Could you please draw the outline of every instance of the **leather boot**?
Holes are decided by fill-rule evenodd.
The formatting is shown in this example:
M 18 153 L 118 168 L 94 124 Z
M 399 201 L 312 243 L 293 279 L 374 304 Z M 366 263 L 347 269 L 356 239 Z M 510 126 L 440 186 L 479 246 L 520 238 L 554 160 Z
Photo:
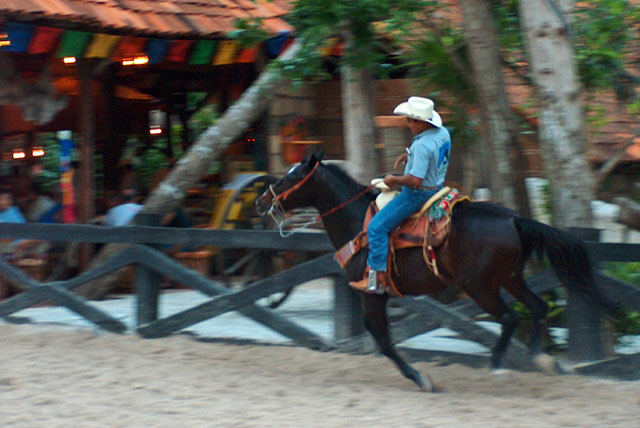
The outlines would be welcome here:
M 372 294 L 383 294 L 385 291 L 385 272 L 378 272 L 367 267 L 365 270 L 365 274 L 363 279 L 359 281 L 355 281 L 349 282 L 349 285 L 356 290 Z

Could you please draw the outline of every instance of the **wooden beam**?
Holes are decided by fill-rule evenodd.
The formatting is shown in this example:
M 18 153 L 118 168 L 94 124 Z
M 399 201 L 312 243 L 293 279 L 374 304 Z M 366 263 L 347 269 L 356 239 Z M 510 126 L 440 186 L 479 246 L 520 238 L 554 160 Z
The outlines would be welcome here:
M 137 331 L 144 337 L 160 337 L 168 335 L 173 332 L 229 311 L 237 310 L 273 293 L 287 290 L 292 286 L 328 275 L 335 274 L 339 267 L 328 254 L 313 260 L 296 266 L 292 268 L 256 282 L 249 287 L 235 293 L 230 293 L 225 289 L 226 293 L 211 300 L 187 310 L 174 315 L 140 327 Z M 313 339 L 314 346 L 318 345 L 317 339 Z M 190 286 L 189 282 L 180 281 Z M 159 265 L 155 262 L 154 267 Z
M 172 228 L 141 226 L 111 227 L 88 225 L 72 225 L 27 223 L 23 224 L 13 223 L 0 223 L 0 239 L 36 239 L 48 241 L 65 241 L 107 243 L 158 244 L 209 245 L 221 248 L 236 248 L 303 251 L 334 251 L 334 248 L 325 233 L 313 232 L 299 232 L 287 238 L 281 237 L 278 231 L 196 229 L 198 228 Z
M 38 301 L 49 299 L 53 300 L 60 305 L 67 308 L 108 331 L 119 333 L 126 331 L 126 327 L 123 323 L 104 312 L 90 305 L 85 299 L 70 292 L 66 289 L 56 284 L 41 284 L 28 276 L 21 270 L 11 265 L 0 257 L 0 269 L 5 277 L 11 281 L 23 285 L 27 290 L 21 294 L 29 293 Z M 0 304 L 0 315 L 4 316 L 10 313 L 4 309 L 10 307 L 5 301 Z
M 15 268 L 15 275 L 22 275 L 16 278 L 20 284 L 31 284 L 32 286 L 43 285 L 59 286 L 69 290 L 71 290 L 85 283 L 98 278 L 126 266 L 130 264 L 134 254 L 133 249 L 127 248 L 110 259 L 102 263 L 91 270 L 83 273 L 69 280 L 40 284 L 19 270 Z M 0 302 L 0 316 L 6 316 L 39 303 L 46 299 L 39 294 L 34 293 L 27 289 L 26 291 Z M 4 265 L 0 262 L 0 270 L 5 271 Z

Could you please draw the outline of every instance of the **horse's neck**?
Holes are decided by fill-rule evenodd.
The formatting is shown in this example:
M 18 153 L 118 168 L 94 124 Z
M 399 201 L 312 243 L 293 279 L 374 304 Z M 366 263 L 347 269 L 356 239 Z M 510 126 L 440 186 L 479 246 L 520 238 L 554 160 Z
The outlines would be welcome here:
M 365 195 L 343 206 L 340 206 L 357 195 L 364 189 L 355 182 L 350 186 L 333 178 L 333 180 L 325 180 L 324 191 L 317 195 L 316 206 L 321 215 L 327 213 L 331 210 L 340 207 L 335 212 L 328 214 L 322 218 L 324 227 L 334 247 L 339 248 L 355 237 L 362 229 L 363 223 L 370 198 Z M 330 173 L 326 173 L 325 175 L 330 177 Z

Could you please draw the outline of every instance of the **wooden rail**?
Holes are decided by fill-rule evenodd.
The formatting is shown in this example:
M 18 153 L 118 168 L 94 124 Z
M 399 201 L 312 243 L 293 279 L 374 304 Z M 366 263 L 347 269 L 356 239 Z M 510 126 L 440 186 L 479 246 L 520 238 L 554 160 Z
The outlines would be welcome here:
M 336 346 L 342 351 L 367 352 L 375 349 L 369 336 L 363 333 L 359 296 L 348 287 L 342 272 L 328 254 L 256 282 L 239 292 L 230 292 L 223 284 L 204 277 L 152 247 L 161 244 L 210 245 L 222 248 L 244 248 L 277 251 L 284 250 L 318 252 L 334 252 L 325 233 L 302 232 L 283 239 L 277 231 L 181 229 L 138 226 L 114 228 L 85 225 L 0 224 L 0 239 L 35 239 L 51 241 L 73 241 L 99 243 L 129 243 L 123 251 L 90 270 L 68 280 L 40 283 L 5 261 L 0 259 L 0 272 L 8 279 L 25 287 L 26 291 L 0 303 L 0 316 L 6 316 L 45 300 L 50 300 L 73 311 L 108 331 L 123 332 L 127 328 L 124 324 L 71 291 L 77 287 L 128 265 L 137 265 L 136 287 L 137 303 L 137 332 L 144 337 L 161 337 L 229 311 L 237 311 L 307 347 L 326 350 Z M 255 304 L 257 299 L 325 275 L 335 279 L 335 342 L 327 341 L 271 310 Z M 496 334 L 473 323 L 473 318 L 483 312 L 469 298 L 451 305 L 445 305 L 426 297 L 401 299 L 410 315 L 391 325 L 393 341 L 398 342 L 442 326 L 447 326 L 459 332 L 462 337 L 490 346 L 495 342 Z M 600 342 L 600 315 L 597 309 L 577 296 L 569 296 L 570 357 L 574 360 L 596 360 L 602 358 L 602 346 Z M 211 297 L 208 301 L 182 312 L 162 319 L 158 319 L 159 280 L 162 276 L 173 279 Z M 596 281 L 605 295 L 630 310 L 640 311 L 640 290 L 598 272 Z M 587 242 L 588 248 L 595 261 L 640 261 L 640 245 L 630 244 Z M 527 278 L 533 291 L 541 292 L 560 286 L 553 273 L 543 272 Z M 531 362 L 524 345 L 516 342 L 507 355 L 507 360 L 513 367 L 530 368 Z M 631 362 L 639 358 L 625 357 Z M 505 296 L 508 303 L 513 300 Z

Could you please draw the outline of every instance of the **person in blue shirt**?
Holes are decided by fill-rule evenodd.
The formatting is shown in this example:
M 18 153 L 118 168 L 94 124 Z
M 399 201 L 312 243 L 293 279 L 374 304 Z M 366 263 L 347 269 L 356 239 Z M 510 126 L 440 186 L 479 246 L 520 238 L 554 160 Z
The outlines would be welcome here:
M 0 223 L 26 223 L 26 220 L 19 208 L 13 205 L 13 196 L 11 192 L 7 190 L 0 190 Z
M 11 191 L 4 189 L 0 190 L 0 223 L 26 223 L 26 220 L 19 208 L 13 204 L 13 196 Z M 6 240 L 0 240 L 0 252 L 7 258 L 17 258 L 20 251 L 19 246 L 27 241 L 21 239 L 16 241 Z
M 443 187 L 445 177 L 450 157 L 451 144 L 449 132 L 443 125 L 441 117 L 434 109 L 433 100 L 426 98 L 413 96 L 393 109 L 395 114 L 405 116 L 408 127 L 414 136 L 409 148 L 395 160 L 394 169 L 403 163 L 405 166 L 403 175 L 386 175 L 383 182 L 389 187 L 401 186 L 401 192 L 381 210 L 373 216 L 367 231 L 369 250 L 364 278 L 360 281 L 350 282 L 352 287 L 361 291 L 381 294 L 385 292 L 388 255 L 388 234 L 404 220 L 421 208 L 427 200 Z

